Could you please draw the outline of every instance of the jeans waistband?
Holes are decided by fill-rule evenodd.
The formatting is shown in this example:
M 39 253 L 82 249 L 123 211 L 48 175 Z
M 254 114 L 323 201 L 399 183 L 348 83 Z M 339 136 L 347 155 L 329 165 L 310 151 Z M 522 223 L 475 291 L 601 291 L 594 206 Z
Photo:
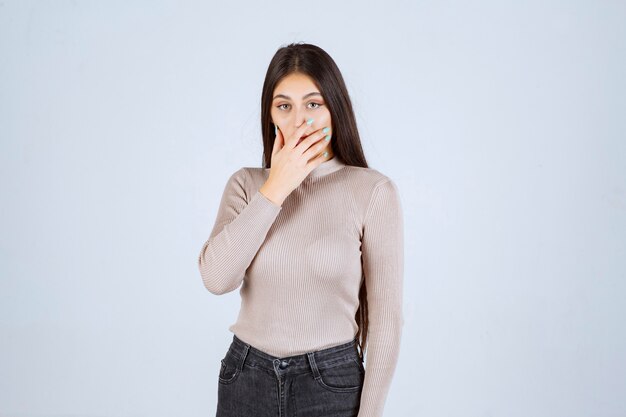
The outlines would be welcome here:
M 289 372 L 295 371 L 299 372 L 311 369 L 311 361 L 315 362 L 315 366 L 322 369 L 328 367 L 347 361 L 355 360 L 359 362 L 362 362 L 357 349 L 357 341 L 356 337 L 351 341 L 324 349 L 286 357 L 277 357 L 267 353 L 241 340 L 234 334 L 233 339 L 229 349 L 230 352 L 247 363 L 253 366 L 265 368 L 269 370 L 274 370 L 276 365 Z

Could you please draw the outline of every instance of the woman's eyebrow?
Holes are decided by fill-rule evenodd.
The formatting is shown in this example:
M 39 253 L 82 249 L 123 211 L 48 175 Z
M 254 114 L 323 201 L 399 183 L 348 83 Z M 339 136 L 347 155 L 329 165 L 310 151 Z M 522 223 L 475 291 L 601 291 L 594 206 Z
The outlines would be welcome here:
M 303 100 L 309 97 L 314 95 L 318 95 L 321 96 L 321 93 L 317 92 L 310 92 L 302 97 Z M 272 98 L 274 100 L 278 98 L 284 98 L 288 100 L 292 99 L 288 96 L 283 94 L 278 94 Z

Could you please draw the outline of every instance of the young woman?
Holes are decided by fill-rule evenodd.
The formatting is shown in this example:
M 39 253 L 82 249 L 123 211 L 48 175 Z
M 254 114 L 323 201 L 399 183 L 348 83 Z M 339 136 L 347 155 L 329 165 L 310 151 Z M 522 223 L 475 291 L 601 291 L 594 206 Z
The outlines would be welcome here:
M 244 167 L 233 173 L 225 186 L 212 232 L 201 250 L 198 261 L 204 285 L 212 294 L 225 294 L 240 287 L 241 306 L 237 321 L 229 327 L 234 337 L 221 363 L 218 381 L 217 417 L 323 417 L 381 417 L 397 362 L 403 323 L 402 301 L 403 273 L 403 217 L 399 192 L 393 180 L 366 164 L 350 99 L 342 75 L 332 58 L 322 48 L 309 44 L 298 43 L 279 48 L 271 61 L 264 82 L 261 103 L 261 122 L 264 150 L 262 168 Z

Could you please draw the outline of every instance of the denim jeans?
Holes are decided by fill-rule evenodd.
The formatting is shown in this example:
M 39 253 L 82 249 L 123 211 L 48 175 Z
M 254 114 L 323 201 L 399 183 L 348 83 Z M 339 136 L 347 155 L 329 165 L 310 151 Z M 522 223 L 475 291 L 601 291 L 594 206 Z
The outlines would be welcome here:
M 365 372 L 363 363 L 358 355 L 356 338 L 351 341 L 325 349 L 282 358 L 270 355 L 240 340 L 237 336 L 233 334 L 233 340 L 221 362 L 218 380 L 218 392 L 217 417 L 357 417 Z

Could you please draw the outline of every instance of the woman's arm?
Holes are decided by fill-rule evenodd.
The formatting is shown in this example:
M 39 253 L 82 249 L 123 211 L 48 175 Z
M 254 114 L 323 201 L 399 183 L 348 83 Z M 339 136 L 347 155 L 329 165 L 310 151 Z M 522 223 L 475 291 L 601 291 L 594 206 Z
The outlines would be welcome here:
M 223 294 L 234 290 L 240 286 L 246 271 L 265 239 L 268 232 L 282 208 L 272 202 L 259 191 L 255 192 L 247 203 L 246 196 L 246 181 L 248 174 L 245 168 L 239 168 L 228 180 L 225 186 L 214 225 L 210 236 L 203 246 L 198 259 L 199 268 L 205 287 L 213 294 Z
M 398 190 L 394 182 L 388 178 L 376 186 L 366 213 L 361 244 L 363 270 L 367 290 L 369 327 L 366 354 L 366 371 L 358 417 L 379 417 L 383 415 L 383 409 L 399 355 L 402 328 L 404 323 L 402 309 L 403 272 L 404 268 L 403 227 L 403 216 L 401 202 Z

